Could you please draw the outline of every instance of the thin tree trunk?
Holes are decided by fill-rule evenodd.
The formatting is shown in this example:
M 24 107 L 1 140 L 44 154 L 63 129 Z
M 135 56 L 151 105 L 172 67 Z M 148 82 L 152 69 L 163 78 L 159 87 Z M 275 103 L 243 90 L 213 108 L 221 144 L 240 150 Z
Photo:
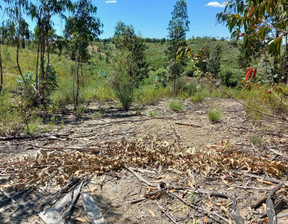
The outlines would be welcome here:
M 39 79 L 38 73 L 39 61 L 39 57 L 40 45 L 40 41 L 39 39 L 37 50 L 36 69 L 35 81 L 36 83 L 36 89 L 39 93 L 39 83 L 38 85 Z
M 40 37 L 40 74 L 39 79 L 40 77 L 40 83 L 39 90 L 41 98 L 41 104 L 43 105 L 45 101 L 44 81 L 45 79 L 44 69 L 45 59 L 45 30 L 44 32 L 45 24 L 46 15 L 45 10 L 45 6 L 44 8 L 44 12 L 41 19 Z
M 75 79 L 77 68 L 77 58 L 75 61 L 75 70 L 73 74 L 73 99 L 74 105 L 76 105 L 76 101 L 75 90 Z
M 77 65 L 76 80 L 77 85 L 76 98 L 75 110 L 77 110 L 77 109 L 79 105 L 79 99 L 80 85 L 79 70 L 79 66 L 81 66 L 81 62 L 78 62 Z
M 22 20 L 21 15 L 21 4 L 19 4 L 19 19 L 18 23 L 19 23 L 18 25 L 17 40 L 16 58 L 16 59 L 18 70 L 23 81 L 25 86 L 26 86 L 26 80 L 24 78 L 19 62 L 19 57 L 20 41 L 20 30 L 21 18 Z
M 0 40 L 0 94 L 1 94 L 3 87 L 3 72 L 2 61 L 1 46 L 2 44 Z

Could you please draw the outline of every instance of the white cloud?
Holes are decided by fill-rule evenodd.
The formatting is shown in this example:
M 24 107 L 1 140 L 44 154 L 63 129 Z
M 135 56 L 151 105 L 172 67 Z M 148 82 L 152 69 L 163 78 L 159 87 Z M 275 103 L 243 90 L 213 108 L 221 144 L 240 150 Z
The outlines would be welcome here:
M 117 3 L 117 0 L 108 0 L 104 2 L 109 4 L 110 2 L 110 4 L 113 3 Z
M 210 2 L 205 6 L 212 7 L 219 7 L 224 8 L 227 4 L 227 2 L 223 2 L 222 4 L 216 1 L 212 2 Z

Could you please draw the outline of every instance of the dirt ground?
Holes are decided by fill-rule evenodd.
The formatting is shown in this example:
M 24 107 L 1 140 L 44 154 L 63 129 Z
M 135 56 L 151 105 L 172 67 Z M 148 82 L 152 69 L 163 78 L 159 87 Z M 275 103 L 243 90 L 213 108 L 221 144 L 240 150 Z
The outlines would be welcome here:
M 45 223 L 38 215 L 42 210 L 50 207 L 66 192 L 62 192 L 58 198 L 54 197 L 71 178 L 90 176 L 81 191 L 91 194 L 107 223 L 252 223 L 268 223 L 270 206 L 267 199 L 271 198 L 279 223 L 288 223 L 288 182 L 287 178 L 288 142 L 288 122 L 268 119 L 253 121 L 248 117 L 242 105 L 230 99 L 208 99 L 203 103 L 195 104 L 189 101 L 183 101 L 185 108 L 183 112 L 175 112 L 168 108 L 169 102 L 163 101 L 156 105 L 149 105 L 142 108 L 134 108 L 128 112 L 107 104 L 91 104 L 86 112 L 80 117 L 76 117 L 67 109 L 66 115 L 61 115 L 64 124 L 57 126 L 51 131 L 37 136 L 12 138 L 4 137 L 0 139 L 0 223 Z M 67 223 L 90 223 L 79 199 Z M 223 111 L 223 118 L 218 122 L 212 123 L 207 119 L 206 110 L 211 107 L 216 107 Z M 75 161 L 75 169 L 65 169 Z M 13 195 L 12 201 L 3 192 Z M 235 214 L 242 217 L 237 221 Z

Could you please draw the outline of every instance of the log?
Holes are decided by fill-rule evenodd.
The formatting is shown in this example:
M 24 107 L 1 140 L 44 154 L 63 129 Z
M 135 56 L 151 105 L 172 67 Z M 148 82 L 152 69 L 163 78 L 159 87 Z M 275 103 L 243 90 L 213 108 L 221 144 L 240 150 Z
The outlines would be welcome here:
M 86 193 L 83 193 L 81 194 L 82 198 L 83 206 L 89 220 L 92 224 L 106 224 L 106 223 L 104 219 L 100 210 L 93 199 L 93 198 L 90 194 Z
M 77 196 L 77 192 L 80 192 L 83 184 L 83 182 L 81 182 L 76 188 L 68 193 L 58 201 L 51 207 L 43 211 L 38 214 L 41 219 L 47 224 L 63 224 L 66 222 L 65 221 L 62 217 L 61 211 L 64 210 L 65 207 L 69 206 L 69 210 L 75 199 L 75 196 Z

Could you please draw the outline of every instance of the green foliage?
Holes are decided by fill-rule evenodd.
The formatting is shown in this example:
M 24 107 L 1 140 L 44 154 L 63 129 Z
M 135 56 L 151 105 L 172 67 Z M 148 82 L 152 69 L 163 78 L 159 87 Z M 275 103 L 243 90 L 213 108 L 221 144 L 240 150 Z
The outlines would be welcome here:
M 114 70 L 112 75 L 110 79 L 110 83 L 113 89 L 115 96 L 121 103 L 125 110 L 128 110 L 132 104 L 134 97 L 135 88 L 137 81 L 133 78 L 136 76 L 137 72 L 137 65 L 131 56 L 131 52 L 117 52 L 117 53 L 114 57 L 113 66 Z
M 220 73 L 220 75 L 221 83 L 226 86 L 229 87 L 236 87 L 238 82 L 237 81 L 234 76 L 232 71 L 230 70 L 225 70 Z
M 214 48 L 213 48 L 211 52 L 208 60 L 207 65 L 208 72 L 212 73 L 213 76 L 216 77 L 220 71 L 221 61 L 220 63 L 221 57 L 221 46 L 218 44 L 216 44 Z
M 250 140 L 253 145 L 257 146 L 261 145 L 263 136 L 262 135 L 258 133 L 255 133 L 250 136 Z
M 155 110 L 154 111 L 152 110 L 148 112 L 148 115 L 151 117 L 158 117 L 159 116 L 159 112 Z
M 168 69 L 169 69 L 169 79 L 172 83 L 173 94 L 176 96 L 179 92 L 182 85 L 181 86 L 181 81 L 180 79 L 182 75 L 182 67 L 180 63 L 176 61 L 175 61 L 171 63 Z
M 187 5 L 185 1 L 183 0 L 178 0 L 176 3 L 172 12 L 172 18 L 169 23 L 168 29 L 169 31 L 168 38 L 169 36 L 168 49 L 168 53 L 169 57 L 171 60 L 175 60 L 177 55 L 177 52 L 180 47 L 186 46 L 186 34 L 189 30 L 189 22 L 188 18 Z
M 140 88 L 136 90 L 135 97 L 135 101 L 141 104 L 153 104 L 151 105 L 158 103 L 161 99 L 169 97 L 169 89 L 167 88 L 162 87 L 158 87 L 152 84 L 153 85 L 149 85 L 143 86 Z
M 207 90 L 203 89 L 199 91 L 198 91 L 195 93 L 190 97 L 190 101 L 194 103 L 199 103 L 203 101 L 204 100 L 206 100 L 204 99 L 210 95 L 210 94 Z
M 287 46 L 287 41 L 283 42 L 283 38 L 287 38 L 287 24 L 288 20 L 287 17 L 288 7 L 285 1 L 279 0 L 258 1 L 250 0 L 245 1 L 237 0 L 229 0 L 223 12 L 217 14 L 218 21 L 226 24 L 233 38 L 243 38 L 241 57 L 241 64 L 244 68 L 249 66 L 251 56 L 262 55 L 266 57 L 266 66 L 270 66 L 273 72 L 273 76 L 277 75 L 273 82 L 286 82 L 288 78 L 288 74 L 285 70 L 279 69 L 279 59 L 284 59 L 286 65 L 288 60 L 286 50 L 283 54 L 281 51 L 281 45 L 283 44 Z M 266 56 L 270 53 L 270 58 Z
M 210 108 L 206 113 L 208 118 L 210 122 L 214 123 L 219 122 L 222 118 L 223 114 L 222 111 L 221 111 L 218 109 L 214 108 Z
M 174 100 L 169 103 L 169 108 L 174 111 L 177 112 L 182 112 L 184 109 L 184 105 L 178 100 Z
M 112 40 L 115 45 L 116 49 L 123 52 L 129 52 L 129 56 L 131 61 L 134 65 L 134 69 L 133 73 L 130 71 L 128 72 L 130 77 L 133 78 L 136 87 L 138 87 L 141 81 L 146 77 L 147 77 L 147 65 L 145 55 L 146 46 L 143 39 L 135 34 L 135 33 L 134 29 L 132 25 L 129 26 L 120 21 L 116 26 L 114 36 Z

